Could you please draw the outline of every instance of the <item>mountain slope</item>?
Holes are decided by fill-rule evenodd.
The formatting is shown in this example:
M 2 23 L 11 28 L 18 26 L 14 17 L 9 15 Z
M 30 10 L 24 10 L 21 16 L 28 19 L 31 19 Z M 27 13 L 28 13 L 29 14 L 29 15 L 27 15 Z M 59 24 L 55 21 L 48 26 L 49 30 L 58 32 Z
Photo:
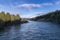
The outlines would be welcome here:
M 47 14 L 40 16 L 35 17 L 34 20 L 39 21 L 43 20 L 44 21 L 48 21 L 60 23 L 60 10 L 57 10 L 53 12 L 50 12 Z

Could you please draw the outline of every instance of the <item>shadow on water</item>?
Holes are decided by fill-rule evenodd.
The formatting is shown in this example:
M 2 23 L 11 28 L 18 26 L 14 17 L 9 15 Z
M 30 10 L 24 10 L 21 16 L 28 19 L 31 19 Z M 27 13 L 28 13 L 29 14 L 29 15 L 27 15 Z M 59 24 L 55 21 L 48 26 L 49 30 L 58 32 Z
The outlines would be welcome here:
M 1 27 L 0 30 L 0 34 L 3 33 L 7 32 L 11 30 L 11 28 L 14 28 L 15 30 L 19 30 L 21 25 L 22 24 L 16 24 L 12 25 L 6 25 Z M 0 36 L 2 36 L 1 34 Z

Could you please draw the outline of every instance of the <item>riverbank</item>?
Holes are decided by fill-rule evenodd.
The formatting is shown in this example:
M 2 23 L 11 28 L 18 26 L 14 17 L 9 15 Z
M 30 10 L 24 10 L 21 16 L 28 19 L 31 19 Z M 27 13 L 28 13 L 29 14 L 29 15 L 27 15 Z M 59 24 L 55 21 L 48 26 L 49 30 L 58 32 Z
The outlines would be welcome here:
M 16 25 L 24 23 L 25 23 L 29 22 L 27 20 L 25 21 L 15 20 L 17 21 L 11 21 L 3 22 L 5 21 L 0 21 L 0 30 L 3 29 L 8 26 Z
M 22 21 L 22 19 L 19 14 L 16 15 L 8 13 L 7 11 L 7 13 L 3 12 L 0 12 L 0 28 L 10 25 L 14 25 L 23 23 L 27 23 L 29 21 L 25 20 Z

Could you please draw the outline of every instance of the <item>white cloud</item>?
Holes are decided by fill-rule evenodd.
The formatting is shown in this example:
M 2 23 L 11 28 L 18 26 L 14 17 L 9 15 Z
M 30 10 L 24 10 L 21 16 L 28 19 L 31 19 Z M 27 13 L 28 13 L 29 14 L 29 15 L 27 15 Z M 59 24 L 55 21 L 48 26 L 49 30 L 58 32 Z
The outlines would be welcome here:
M 46 6 L 53 5 L 53 3 L 44 3 L 41 5 Z
M 32 18 L 38 16 L 45 14 L 47 13 L 44 12 L 35 12 L 34 14 L 29 17 Z
M 20 4 L 22 5 L 18 5 L 18 7 L 30 8 L 38 8 L 42 6 L 43 5 L 37 4 Z
M 32 14 L 28 14 L 20 16 L 23 18 L 32 18 L 38 16 L 39 16 L 47 13 L 44 12 L 35 12 Z
M 46 14 L 46 12 L 35 12 L 36 14 L 34 15 L 38 16 Z
M 0 7 L 4 7 L 4 6 L 0 4 Z
M 54 4 L 59 5 L 60 5 L 60 1 L 58 1 Z
M 18 7 L 22 8 L 20 7 L 27 8 L 40 8 L 41 7 L 53 5 L 53 3 L 45 3 L 41 4 L 21 4 L 16 6 Z

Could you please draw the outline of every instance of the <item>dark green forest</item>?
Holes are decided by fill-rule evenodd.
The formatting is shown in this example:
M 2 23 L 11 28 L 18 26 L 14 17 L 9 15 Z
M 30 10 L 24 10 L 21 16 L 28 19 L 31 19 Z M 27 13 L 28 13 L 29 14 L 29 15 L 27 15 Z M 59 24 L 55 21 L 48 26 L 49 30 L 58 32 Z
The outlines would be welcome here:
M 60 10 L 55 10 L 57 11 L 46 13 L 48 14 L 38 16 L 34 18 L 32 18 L 33 20 L 38 21 L 49 21 L 53 22 L 60 23 Z

